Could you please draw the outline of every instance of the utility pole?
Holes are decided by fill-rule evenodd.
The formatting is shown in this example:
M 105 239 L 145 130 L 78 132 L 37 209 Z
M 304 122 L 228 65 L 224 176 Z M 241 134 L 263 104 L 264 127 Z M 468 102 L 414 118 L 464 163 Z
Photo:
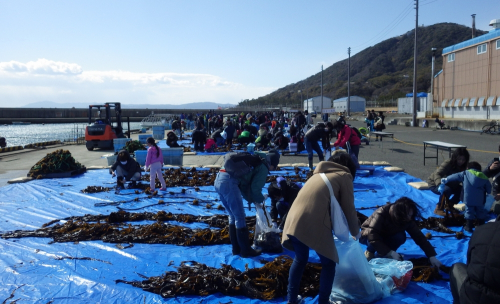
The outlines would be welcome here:
M 433 96 L 434 90 L 434 78 L 435 56 L 436 48 L 431 48 L 432 53 L 432 57 L 431 74 L 431 96 L 433 99 L 434 100 Z
M 321 108 L 323 105 L 323 64 L 321 67 Z
M 417 118 L 417 54 L 418 56 L 417 48 L 417 44 L 418 16 L 418 8 L 419 0 L 415 0 L 416 17 L 415 28 L 414 55 L 414 59 L 413 92 L 413 115 L 412 117 L 413 121 L 412 126 L 414 127 L 418 126 L 416 118 Z
M 347 88 L 348 92 L 346 110 L 346 116 L 349 117 L 350 115 L 350 57 L 351 49 L 352 48 L 348 47 L 348 81 Z
M 475 38 L 476 37 L 476 33 L 475 18 L 476 14 L 472 14 L 471 17 L 472 15 L 472 38 Z

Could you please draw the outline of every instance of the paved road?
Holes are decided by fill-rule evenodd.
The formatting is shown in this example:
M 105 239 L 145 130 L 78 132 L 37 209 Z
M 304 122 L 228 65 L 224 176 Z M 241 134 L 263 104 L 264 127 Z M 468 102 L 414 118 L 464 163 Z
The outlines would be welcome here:
M 435 130 L 431 128 L 423 128 L 399 126 L 387 126 L 386 132 L 393 132 L 395 136 L 394 144 L 391 139 L 384 139 L 383 146 L 374 141 L 369 145 L 362 144 L 359 159 L 365 161 L 388 161 L 391 165 L 403 168 L 409 174 L 425 181 L 430 174 L 436 169 L 435 159 L 427 159 L 424 167 L 423 162 L 423 141 L 440 141 L 467 146 L 473 160 L 478 161 L 483 167 L 494 157 L 498 156 L 497 148 L 500 143 L 500 135 L 481 135 L 475 132 L 444 130 Z M 0 187 L 5 185 L 9 179 L 25 176 L 31 167 L 48 153 L 61 148 L 67 149 L 71 152 L 75 159 L 86 166 L 102 166 L 107 165 L 106 159 L 101 157 L 112 152 L 95 150 L 89 153 L 83 145 L 78 146 L 70 145 L 66 146 L 51 147 L 41 150 L 30 150 L 4 153 L 0 153 Z M 215 155 L 213 156 L 184 156 L 183 161 L 184 165 L 209 165 L 222 163 L 222 156 Z M 306 155 L 298 156 L 283 156 L 280 163 L 307 163 Z M 438 164 L 448 157 L 448 153 L 444 151 L 439 151 Z M 356 121 L 351 121 L 352 126 L 361 127 L 364 123 Z M 435 150 L 427 150 L 435 156 Z M 319 161 L 316 156 L 315 162 Z

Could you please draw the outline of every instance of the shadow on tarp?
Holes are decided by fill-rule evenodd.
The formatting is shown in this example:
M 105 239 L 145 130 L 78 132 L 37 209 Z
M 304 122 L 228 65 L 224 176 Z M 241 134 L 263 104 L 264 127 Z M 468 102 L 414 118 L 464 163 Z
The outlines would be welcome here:
M 18 239 L 0 239 L 0 283 L 0 300 L 9 298 L 14 290 L 13 300 L 18 299 L 24 303 L 46 303 L 50 301 L 57 303 L 191 303 L 195 302 L 212 303 L 264 303 L 265 301 L 253 300 L 243 297 L 231 297 L 218 294 L 205 297 L 194 296 L 180 296 L 174 299 L 163 299 L 159 296 L 125 284 L 115 284 L 115 279 L 142 280 L 141 276 L 158 276 L 167 271 L 172 271 L 183 261 L 195 260 L 213 267 L 228 264 L 243 271 L 247 263 L 249 268 L 262 267 L 261 260 L 271 261 L 279 254 L 264 254 L 260 257 L 244 259 L 231 255 L 231 245 L 195 246 L 187 247 L 157 244 L 134 244 L 132 248 L 120 249 L 115 244 L 98 241 L 87 241 L 76 243 L 50 243 L 50 238 L 22 238 Z M 88 214 L 107 214 L 118 210 L 116 206 L 95 207 L 95 203 L 116 202 L 138 197 L 144 198 L 136 202 L 129 202 L 118 205 L 125 208 L 136 208 L 153 204 L 161 198 L 155 197 L 149 199 L 143 194 L 116 194 L 112 191 L 85 195 L 79 191 L 89 186 L 113 187 L 114 182 L 107 170 L 95 170 L 74 178 L 37 180 L 22 184 L 14 184 L 0 188 L 0 210 L 3 216 L 0 222 L 0 231 L 33 230 L 52 220 Z M 430 191 L 420 191 L 408 186 L 407 182 L 419 180 L 407 174 L 387 172 L 377 167 L 373 176 L 355 178 L 354 190 L 376 189 L 376 192 L 366 191 L 355 192 L 356 207 L 367 207 L 392 202 L 403 195 L 412 198 L 422 206 L 424 218 L 431 216 L 438 197 Z M 375 303 L 440 303 L 452 301 L 448 283 L 440 281 L 428 284 L 411 282 L 406 291 L 381 300 Z M 465 261 L 468 239 L 458 240 L 448 236 L 432 238 L 431 242 L 438 253 L 438 258 L 446 265 Z M 197 215 L 223 214 L 225 212 L 180 202 L 163 205 L 153 205 L 138 211 L 185 213 Z M 203 199 L 218 199 L 214 187 L 208 186 L 197 192 L 187 186 L 167 189 L 176 193 L 173 197 L 177 196 L 182 188 L 188 189 L 186 194 Z M 424 255 L 413 240 L 409 239 L 399 250 L 407 257 L 420 257 Z M 310 262 L 319 262 L 317 255 L 312 250 Z M 286 299 L 275 299 L 269 303 L 285 303 Z M 89 258 L 92 260 L 75 260 L 66 257 Z M 374 210 L 363 210 L 363 214 L 370 215 Z M 305 303 L 314 303 L 316 299 L 307 298 Z M 251 212 L 246 209 L 247 215 L 255 215 L 253 207 Z M 285 169 L 278 174 L 288 174 Z M 285 251 L 288 255 L 293 256 L 293 252 Z M 433 235 L 444 235 L 432 231 Z

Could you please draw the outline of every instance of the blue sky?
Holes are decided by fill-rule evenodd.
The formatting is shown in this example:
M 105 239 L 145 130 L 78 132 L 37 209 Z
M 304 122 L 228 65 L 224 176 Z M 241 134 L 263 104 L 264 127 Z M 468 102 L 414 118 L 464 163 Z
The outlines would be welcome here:
M 365 48 L 413 29 L 415 24 L 414 0 L 352 0 L 346 1 L 328 0 L 207 1 L 101 1 L 8 1 L 0 0 L 0 107 L 14 107 L 45 100 L 61 103 L 119 101 L 136 104 L 179 104 L 191 102 L 210 101 L 218 103 L 237 103 L 244 99 L 257 98 L 286 85 L 300 81 L 320 71 L 321 65 L 325 68 L 347 57 L 347 48 L 351 47 L 354 54 Z M 471 13 L 476 13 L 476 27 L 483 30 L 490 30 L 489 21 L 500 17 L 500 1 L 484 0 L 420 0 L 419 25 L 429 25 L 442 22 L 450 22 L 471 26 Z

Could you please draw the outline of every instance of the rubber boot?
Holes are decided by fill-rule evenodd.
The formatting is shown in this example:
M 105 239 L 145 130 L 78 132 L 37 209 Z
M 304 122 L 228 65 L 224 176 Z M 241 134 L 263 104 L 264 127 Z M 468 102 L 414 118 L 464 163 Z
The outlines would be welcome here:
M 309 159 L 308 162 L 309 160 L 309 167 L 312 171 L 313 169 L 313 159 Z
M 261 250 L 255 250 L 250 246 L 249 239 L 249 232 L 247 227 L 245 227 L 240 229 L 236 229 L 236 231 L 238 243 L 240 247 L 240 256 L 245 258 L 248 257 L 252 257 L 257 256 L 261 254 Z
M 474 232 L 473 231 L 473 220 L 466 220 L 466 224 L 464 228 L 464 230 L 470 233 Z
M 240 253 L 240 247 L 238 242 L 237 233 L 237 232 L 235 224 L 230 224 L 229 227 L 229 233 L 230 239 L 232 246 L 232 254 L 235 255 L 239 255 Z

